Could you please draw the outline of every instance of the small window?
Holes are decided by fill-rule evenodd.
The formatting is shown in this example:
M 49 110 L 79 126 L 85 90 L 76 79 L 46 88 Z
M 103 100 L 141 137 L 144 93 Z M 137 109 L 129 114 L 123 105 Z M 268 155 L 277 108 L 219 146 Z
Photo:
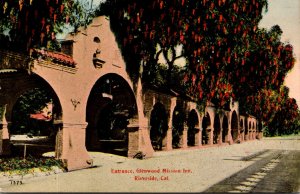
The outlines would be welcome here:
M 94 37 L 94 40 L 92 40 L 96 43 L 100 43 L 101 42 L 99 37 Z

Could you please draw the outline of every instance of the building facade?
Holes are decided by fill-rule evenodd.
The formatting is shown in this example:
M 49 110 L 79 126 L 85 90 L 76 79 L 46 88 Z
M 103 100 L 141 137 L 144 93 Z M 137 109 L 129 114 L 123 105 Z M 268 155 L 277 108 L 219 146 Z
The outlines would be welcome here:
M 0 155 L 8 154 L 11 134 L 10 129 L 14 124 L 12 117 L 14 106 L 20 96 L 33 87 L 41 87 L 51 91 L 53 102 L 53 124 L 56 130 L 55 149 L 56 157 L 63 160 L 69 171 L 89 167 L 93 164 L 87 150 L 94 150 L 106 152 L 132 157 L 141 152 L 147 157 L 151 157 L 155 151 L 164 150 L 198 148 L 225 145 L 262 138 L 261 125 L 252 115 L 240 115 L 238 106 L 238 102 L 231 102 L 228 110 L 217 110 L 212 103 L 208 103 L 203 113 L 199 112 L 196 103 L 181 96 L 172 90 L 161 92 L 149 87 L 143 87 L 140 80 L 134 85 L 126 70 L 126 65 L 123 59 L 114 35 L 110 29 L 109 19 L 103 16 L 94 19 L 87 29 L 82 29 L 75 35 L 68 35 L 62 46 L 62 50 L 69 55 L 36 49 L 28 56 L 0 49 L 0 104 L 3 113 L 0 118 Z

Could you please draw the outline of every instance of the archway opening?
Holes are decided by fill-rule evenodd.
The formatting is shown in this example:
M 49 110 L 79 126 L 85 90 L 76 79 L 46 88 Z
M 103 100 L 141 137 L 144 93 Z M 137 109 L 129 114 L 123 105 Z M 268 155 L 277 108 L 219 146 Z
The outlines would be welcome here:
M 202 130 L 203 128 L 202 135 L 202 144 L 205 145 L 209 144 L 210 140 L 211 123 L 211 121 L 209 113 L 206 113 L 206 114 L 203 119 L 202 124 Z
M 16 79 L 9 83 L 15 85 L 8 95 L 10 96 L 9 105 L 11 107 L 9 111 L 11 116 L 9 117 L 10 123 L 8 127 L 12 149 L 12 154 L 22 156 L 35 156 L 39 157 L 48 152 L 55 152 L 56 142 L 56 137 L 57 133 L 62 126 L 62 109 L 58 97 L 51 86 L 42 78 L 35 74 L 30 75 L 23 73 Z M 26 144 L 26 150 L 24 149 Z
M 249 122 L 249 139 L 252 139 L 252 124 L 253 123 Z
M 227 116 L 224 116 L 222 124 L 222 142 L 225 143 L 226 141 L 226 139 L 228 135 L 228 120 Z
M 128 152 L 128 127 L 130 120 L 138 120 L 137 107 L 135 97 L 128 83 L 120 76 L 116 74 L 108 74 L 101 77 L 95 84 L 92 89 L 87 102 L 86 118 L 87 124 L 88 122 L 86 137 L 86 145 L 88 150 L 98 151 L 120 155 L 127 156 Z
M 258 131 L 261 132 L 262 132 L 263 128 L 263 125 L 261 121 L 259 121 L 258 127 Z
M 168 120 L 166 111 L 164 107 L 161 103 L 156 103 L 153 108 L 150 118 L 150 137 L 152 145 L 154 150 L 162 150 L 163 146 L 164 147 L 166 146 L 162 144 L 164 144 L 168 128 Z
M 220 119 L 218 114 L 216 114 L 214 120 L 214 125 L 213 140 L 213 144 L 218 144 L 220 140 L 220 138 L 219 140 L 221 130 L 220 123 Z
M 182 139 L 184 127 L 185 117 L 185 115 L 182 108 L 178 106 L 176 106 L 173 113 L 172 120 L 172 147 L 176 149 L 182 147 Z
M 231 133 L 232 139 L 234 142 L 238 140 L 239 131 L 238 130 L 238 119 L 236 111 L 233 111 L 231 119 Z
M 244 130 L 243 119 L 240 119 L 240 127 L 242 131 Z
M 250 126 L 249 125 L 248 118 L 246 118 L 245 121 L 245 140 L 248 140 L 249 137 L 248 137 Z
M 196 134 L 200 133 L 199 132 L 199 121 L 197 112 L 193 109 L 194 110 L 191 110 L 189 114 L 187 123 L 188 127 L 188 137 L 187 142 L 188 146 L 195 146 L 196 144 Z

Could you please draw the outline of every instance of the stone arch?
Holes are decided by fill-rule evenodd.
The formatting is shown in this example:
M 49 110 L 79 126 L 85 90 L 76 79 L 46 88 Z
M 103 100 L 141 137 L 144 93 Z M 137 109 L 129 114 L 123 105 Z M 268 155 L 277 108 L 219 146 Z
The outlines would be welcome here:
M 167 145 L 163 145 L 164 139 L 166 138 L 168 127 L 168 118 L 164 105 L 159 102 L 158 102 L 153 106 L 153 110 L 151 111 L 150 120 L 150 137 L 152 146 L 154 150 L 163 150 L 161 149 Z
M 5 119 L 8 123 L 7 128 L 7 132 L 13 147 L 12 147 L 14 154 L 23 154 L 23 147 L 19 148 L 20 142 L 35 145 L 33 146 L 29 145 L 27 149 L 27 155 L 41 155 L 45 152 L 56 150 L 56 156 L 60 157 L 61 149 L 60 142 L 56 140 L 57 134 L 62 127 L 62 119 L 63 113 L 60 99 L 52 86 L 42 77 L 34 73 L 28 74 L 28 72 L 23 70 L 14 70 L 12 73 L 4 74 L 1 83 L 4 84 L 1 88 L 6 94 L 2 100 L 5 105 L 6 103 L 6 112 Z M 45 103 L 44 106 L 39 107 L 36 102 L 37 96 L 35 94 L 36 88 L 46 93 L 46 95 L 50 103 L 46 104 L 48 101 L 41 101 L 40 104 Z M 20 99 L 30 99 L 26 102 L 32 103 L 26 108 L 25 112 L 20 111 L 21 106 Z M 30 95 L 32 99 L 26 98 Z M 9 85 L 11 87 L 5 87 Z
M 214 120 L 214 124 L 213 139 L 213 144 L 218 144 L 220 141 L 220 135 L 221 129 L 220 118 L 218 114 L 216 114 Z
M 49 83 L 49 82 L 39 75 L 34 73 L 30 74 L 27 73 L 27 71 L 21 70 L 14 70 L 13 73 L 4 74 L 4 76 L 1 75 L 0 81 L 1 85 L 1 92 L 5 93 L 3 98 L 0 100 L 4 103 L 8 104 L 6 118 L 9 122 L 11 119 L 12 114 L 11 114 L 13 107 L 17 101 L 19 97 L 25 93 L 27 91 L 34 88 L 44 88 L 44 89 L 49 91 L 49 92 L 53 97 L 54 103 L 57 105 L 54 107 L 56 112 L 55 119 L 60 120 L 62 119 L 62 109 L 61 102 L 55 90 Z M 3 80 L 5 81 L 1 81 L 1 78 L 5 79 Z M 5 76 L 8 75 L 7 77 Z
M 234 142 L 238 140 L 239 136 L 238 138 L 239 135 L 238 124 L 239 119 L 238 121 L 238 116 L 236 112 L 237 111 L 233 111 L 231 118 L 231 133 L 232 139 Z
M 99 78 L 94 85 L 88 98 L 86 109 L 86 120 L 88 124 L 86 132 L 86 145 L 89 150 L 94 150 L 116 154 L 121 155 L 127 155 L 129 151 L 129 132 L 128 125 L 132 125 L 137 123 L 129 123 L 132 122 L 138 122 L 138 114 L 135 96 L 128 82 L 122 77 L 113 73 L 109 73 Z
M 205 145 L 209 144 L 210 140 L 211 123 L 211 118 L 209 113 L 207 112 L 203 118 L 202 123 L 202 144 Z
M 182 141 L 185 122 L 185 114 L 182 107 L 183 106 L 177 105 L 176 106 L 174 109 L 172 117 L 172 147 L 174 148 L 178 148 L 182 147 Z
M 198 115 L 195 109 L 194 109 L 189 112 L 187 123 L 188 127 L 188 137 L 187 142 L 188 146 L 195 146 L 197 143 L 196 133 L 197 135 L 199 132 L 199 120 Z
M 222 125 L 222 130 L 223 128 L 222 135 L 222 142 L 226 142 L 228 135 L 228 119 L 226 115 L 224 115 Z

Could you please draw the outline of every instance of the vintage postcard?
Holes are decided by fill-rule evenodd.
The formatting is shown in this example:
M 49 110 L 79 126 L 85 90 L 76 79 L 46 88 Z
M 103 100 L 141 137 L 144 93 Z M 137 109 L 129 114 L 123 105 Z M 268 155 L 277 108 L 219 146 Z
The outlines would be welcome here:
M 0 192 L 196 192 L 249 193 L 274 192 L 295 193 L 300 192 L 300 114 L 298 106 L 300 102 L 300 1 L 295 0 L 79 0 L 0 0 Z

